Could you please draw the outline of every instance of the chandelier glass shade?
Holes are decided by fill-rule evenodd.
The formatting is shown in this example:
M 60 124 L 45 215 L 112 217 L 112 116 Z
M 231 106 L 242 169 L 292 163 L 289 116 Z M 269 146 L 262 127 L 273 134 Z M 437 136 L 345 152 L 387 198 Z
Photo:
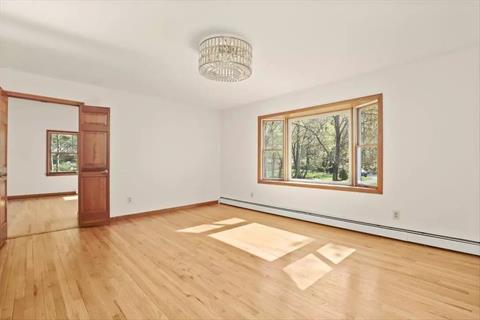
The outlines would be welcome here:
M 252 58 L 252 48 L 249 43 L 239 38 L 228 36 L 215 36 L 203 40 L 200 44 L 199 72 L 204 77 L 211 80 L 226 82 L 236 82 L 244 80 L 251 76 L 252 72 L 251 66 Z

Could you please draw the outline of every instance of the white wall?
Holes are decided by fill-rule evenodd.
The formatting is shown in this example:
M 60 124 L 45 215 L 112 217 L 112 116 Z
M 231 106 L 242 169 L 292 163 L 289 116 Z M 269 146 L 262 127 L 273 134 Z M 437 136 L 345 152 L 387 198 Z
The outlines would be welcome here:
M 39 76 L 8 69 L 0 69 L 0 85 L 3 89 L 82 101 L 88 104 L 111 107 L 111 216 L 147 211 L 213 200 L 219 198 L 219 151 L 219 111 L 203 109 L 196 106 L 187 106 L 165 100 L 126 93 L 83 84 Z M 128 204 L 127 197 L 132 197 L 133 201 Z
M 46 129 L 56 130 L 78 131 L 78 108 L 55 104 L 51 104 L 19 99 L 9 99 L 8 114 L 8 149 L 7 170 L 8 174 L 7 191 L 9 196 L 61 192 L 77 191 L 77 176 L 46 176 Z
M 372 223 L 426 232 L 476 241 L 480 241 L 479 132 L 480 105 L 479 92 L 479 48 L 475 47 L 367 74 L 340 82 L 318 87 L 233 109 L 223 111 L 221 131 L 221 196 L 229 198 L 307 211 Z M 380 195 L 260 184 L 256 183 L 257 153 L 257 116 L 282 111 L 368 95 L 376 93 L 384 93 L 384 194 Z M 400 221 L 393 220 L 391 212 L 400 209 Z M 250 197 L 252 191 L 255 197 Z

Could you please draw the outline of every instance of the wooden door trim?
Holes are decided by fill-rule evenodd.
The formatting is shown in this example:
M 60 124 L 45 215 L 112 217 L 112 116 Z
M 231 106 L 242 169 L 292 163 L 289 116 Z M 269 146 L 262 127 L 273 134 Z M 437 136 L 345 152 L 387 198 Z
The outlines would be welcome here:
M 5 93 L 7 97 L 23 99 L 36 101 L 50 103 L 66 105 L 70 106 L 79 107 L 83 104 L 83 102 L 72 100 L 65 99 L 61 98 L 57 98 L 46 96 L 37 95 L 19 92 L 14 91 L 10 91 L 4 90 L 4 94 Z
M 5 186 L 4 184 L 5 192 L 4 196 L 5 216 L 5 222 L 4 226 L 0 225 L 0 248 L 2 248 L 6 243 L 7 238 L 8 222 L 7 194 L 8 194 L 7 186 L 7 182 L 5 179 Z M 6 106 L 5 115 L 7 120 L 5 136 L 5 166 L 8 171 L 8 96 L 5 91 L 0 86 L 0 99 L 4 99 L 2 98 L 5 97 L 5 102 Z

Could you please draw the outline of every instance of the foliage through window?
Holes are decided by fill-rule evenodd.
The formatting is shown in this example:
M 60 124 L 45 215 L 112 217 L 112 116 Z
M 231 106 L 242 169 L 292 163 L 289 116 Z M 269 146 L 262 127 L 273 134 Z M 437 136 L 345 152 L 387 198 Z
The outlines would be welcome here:
M 301 118 L 289 119 L 290 136 L 289 143 L 291 159 L 290 179 L 324 182 L 331 183 L 348 183 L 350 175 L 349 160 L 349 134 L 350 112 L 341 112 L 337 113 L 329 113 Z
M 77 132 L 60 131 L 48 130 L 47 133 L 47 175 L 54 175 L 77 174 Z
M 381 154 L 382 144 L 381 129 L 382 107 L 382 95 L 375 95 L 326 105 L 259 117 L 259 125 L 261 137 L 259 148 L 259 182 L 303 186 L 325 187 L 331 189 L 336 189 L 382 193 L 381 169 L 382 163 Z

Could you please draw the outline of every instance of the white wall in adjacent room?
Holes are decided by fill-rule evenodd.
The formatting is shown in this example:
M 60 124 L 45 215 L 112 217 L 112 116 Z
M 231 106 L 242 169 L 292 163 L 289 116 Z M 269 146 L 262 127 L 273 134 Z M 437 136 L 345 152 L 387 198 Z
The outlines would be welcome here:
M 115 216 L 179 206 L 218 199 L 220 179 L 219 174 L 220 147 L 219 142 L 219 111 L 184 105 L 159 98 L 142 96 L 121 91 L 110 90 L 95 86 L 40 76 L 9 69 L 0 69 L 0 78 L 2 89 L 81 101 L 91 105 L 103 106 L 111 108 L 111 157 L 110 174 L 111 216 Z M 127 202 L 130 196 L 133 202 Z
M 47 148 L 46 141 L 47 137 L 46 130 L 78 131 L 78 108 L 67 106 L 20 99 L 10 98 L 8 109 L 8 134 L 7 171 L 8 175 L 7 186 L 8 196 L 77 191 L 77 175 L 61 176 L 46 176 L 47 157 L 46 159 Z
M 294 93 L 232 109 L 222 110 L 221 142 L 221 196 L 230 198 L 293 209 L 308 211 L 338 217 L 477 241 L 480 241 L 479 132 L 480 109 L 479 88 L 479 47 L 472 47 L 406 64 L 380 70 L 350 79 Z M 384 105 L 384 195 L 271 185 L 257 184 L 257 116 L 348 99 L 383 92 Z M 400 220 L 393 220 L 392 210 L 400 210 Z

